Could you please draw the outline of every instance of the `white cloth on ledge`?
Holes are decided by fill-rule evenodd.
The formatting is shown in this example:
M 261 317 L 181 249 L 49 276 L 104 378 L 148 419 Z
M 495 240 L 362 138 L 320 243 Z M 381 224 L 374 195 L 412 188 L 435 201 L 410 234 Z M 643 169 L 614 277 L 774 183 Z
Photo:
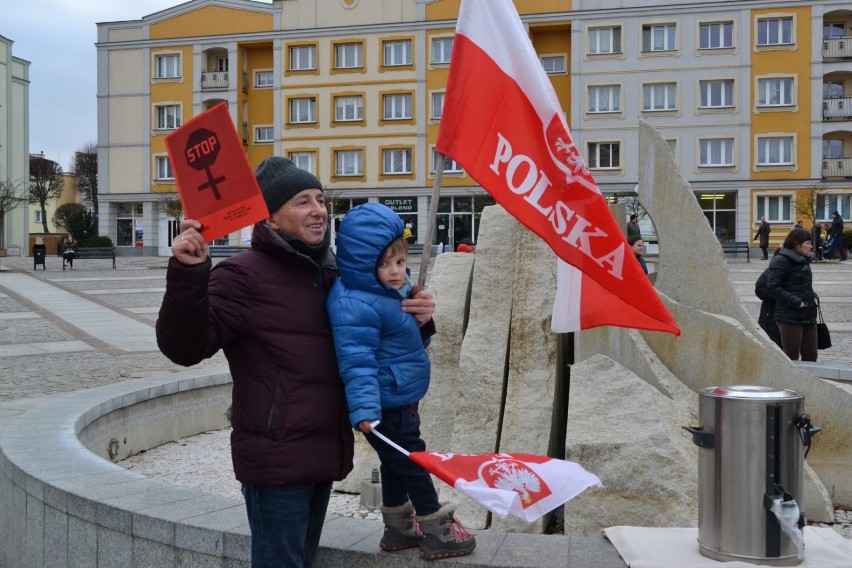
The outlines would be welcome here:
M 604 534 L 612 543 L 627 565 L 631 568 L 753 568 L 757 566 L 771 566 L 771 564 L 754 564 L 736 560 L 725 562 L 716 561 L 701 555 L 699 549 L 697 528 L 664 528 L 617 526 L 605 529 Z M 804 530 L 805 551 L 803 560 L 797 568 L 852 568 L 852 540 L 847 540 L 831 528 L 806 526 Z

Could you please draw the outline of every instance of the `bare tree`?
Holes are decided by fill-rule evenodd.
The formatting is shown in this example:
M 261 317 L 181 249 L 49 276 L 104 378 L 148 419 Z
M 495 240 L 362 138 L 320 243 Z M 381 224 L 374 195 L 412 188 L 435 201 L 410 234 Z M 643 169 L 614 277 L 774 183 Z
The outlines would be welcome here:
M 43 232 L 49 233 L 46 211 L 46 203 L 61 197 L 63 189 L 63 170 L 59 164 L 40 155 L 30 155 L 30 180 L 29 203 L 39 205 L 42 213 Z
M 179 225 L 179 221 L 183 214 L 183 209 L 179 194 L 175 193 L 163 193 L 160 198 L 160 211 L 170 220 L 168 229 L 169 233 L 169 242 L 180 233 Z
M 85 143 L 82 148 L 76 151 L 73 164 L 74 174 L 76 181 L 77 191 L 81 198 L 82 203 L 90 207 L 94 212 L 95 218 L 98 218 L 99 207 L 98 200 L 98 170 L 97 147 L 94 142 Z
M 21 190 L 20 183 L 16 184 L 8 180 L 4 181 L 0 181 L 0 248 L 5 248 L 5 243 L 3 242 L 5 218 L 7 214 L 25 202 L 27 199 Z
M 794 208 L 798 219 L 806 220 L 809 224 L 807 227 L 813 228 L 816 224 L 816 220 L 819 212 L 817 208 L 818 197 L 823 188 L 821 183 L 814 183 L 806 189 L 798 192 L 795 202 Z

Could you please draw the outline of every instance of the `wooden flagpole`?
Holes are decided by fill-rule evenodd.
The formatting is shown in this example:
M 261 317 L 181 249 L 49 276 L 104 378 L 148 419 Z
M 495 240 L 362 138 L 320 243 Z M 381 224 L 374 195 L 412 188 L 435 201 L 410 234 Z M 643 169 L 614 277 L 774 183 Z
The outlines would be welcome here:
M 421 290 L 425 288 L 425 284 L 427 276 L 432 247 L 432 243 L 435 225 L 444 165 L 444 156 L 436 151 L 436 168 L 432 194 L 431 199 L 425 236 L 425 242 L 419 270 L 418 280 L 418 284 Z

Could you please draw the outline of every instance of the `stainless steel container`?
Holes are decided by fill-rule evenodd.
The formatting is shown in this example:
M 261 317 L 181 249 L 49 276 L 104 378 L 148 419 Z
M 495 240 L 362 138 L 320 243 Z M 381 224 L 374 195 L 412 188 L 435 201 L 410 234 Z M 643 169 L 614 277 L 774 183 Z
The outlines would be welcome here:
M 698 542 L 701 554 L 714 560 L 729 561 L 735 560 L 779 566 L 793 566 L 801 563 L 795 543 L 785 533 L 775 514 L 770 511 L 773 500 L 781 499 L 785 506 L 797 503 L 801 512 L 803 473 L 804 447 L 810 445 L 810 437 L 820 429 L 811 427 L 809 416 L 803 414 L 804 396 L 792 390 L 776 390 L 765 386 L 737 386 L 704 388 L 699 394 L 699 427 L 684 427 L 692 433 L 694 443 L 700 447 L 698 476 L 699 496 Z M 804 523 L 803 513 L 797 523 L 799 530 Z

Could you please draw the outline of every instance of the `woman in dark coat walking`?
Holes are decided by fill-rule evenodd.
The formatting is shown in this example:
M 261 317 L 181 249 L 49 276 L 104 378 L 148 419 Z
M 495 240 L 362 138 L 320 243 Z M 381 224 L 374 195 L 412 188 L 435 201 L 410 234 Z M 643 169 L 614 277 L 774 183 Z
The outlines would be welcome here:
M 765 216 L 761 216 L 760 223 L 753 240 L 759 239 L 759 246 L 763 254 L 762 260 L 768 260 L 769 237 L 771 230 L 769 223 L 766 220 Z
M 817 361 L 817 338 L 816 323 L 819 300 L 812 286 L 812 275 L 809 256 L 813 247 L 811 232 L 803 229 L 793 229 L 785 239 L 782 249 L 772 260 L 767 271 L 766 294 L 775 300 L 775 319 L 781 334 L 782 348 L 789 358 L 793 360 Z

